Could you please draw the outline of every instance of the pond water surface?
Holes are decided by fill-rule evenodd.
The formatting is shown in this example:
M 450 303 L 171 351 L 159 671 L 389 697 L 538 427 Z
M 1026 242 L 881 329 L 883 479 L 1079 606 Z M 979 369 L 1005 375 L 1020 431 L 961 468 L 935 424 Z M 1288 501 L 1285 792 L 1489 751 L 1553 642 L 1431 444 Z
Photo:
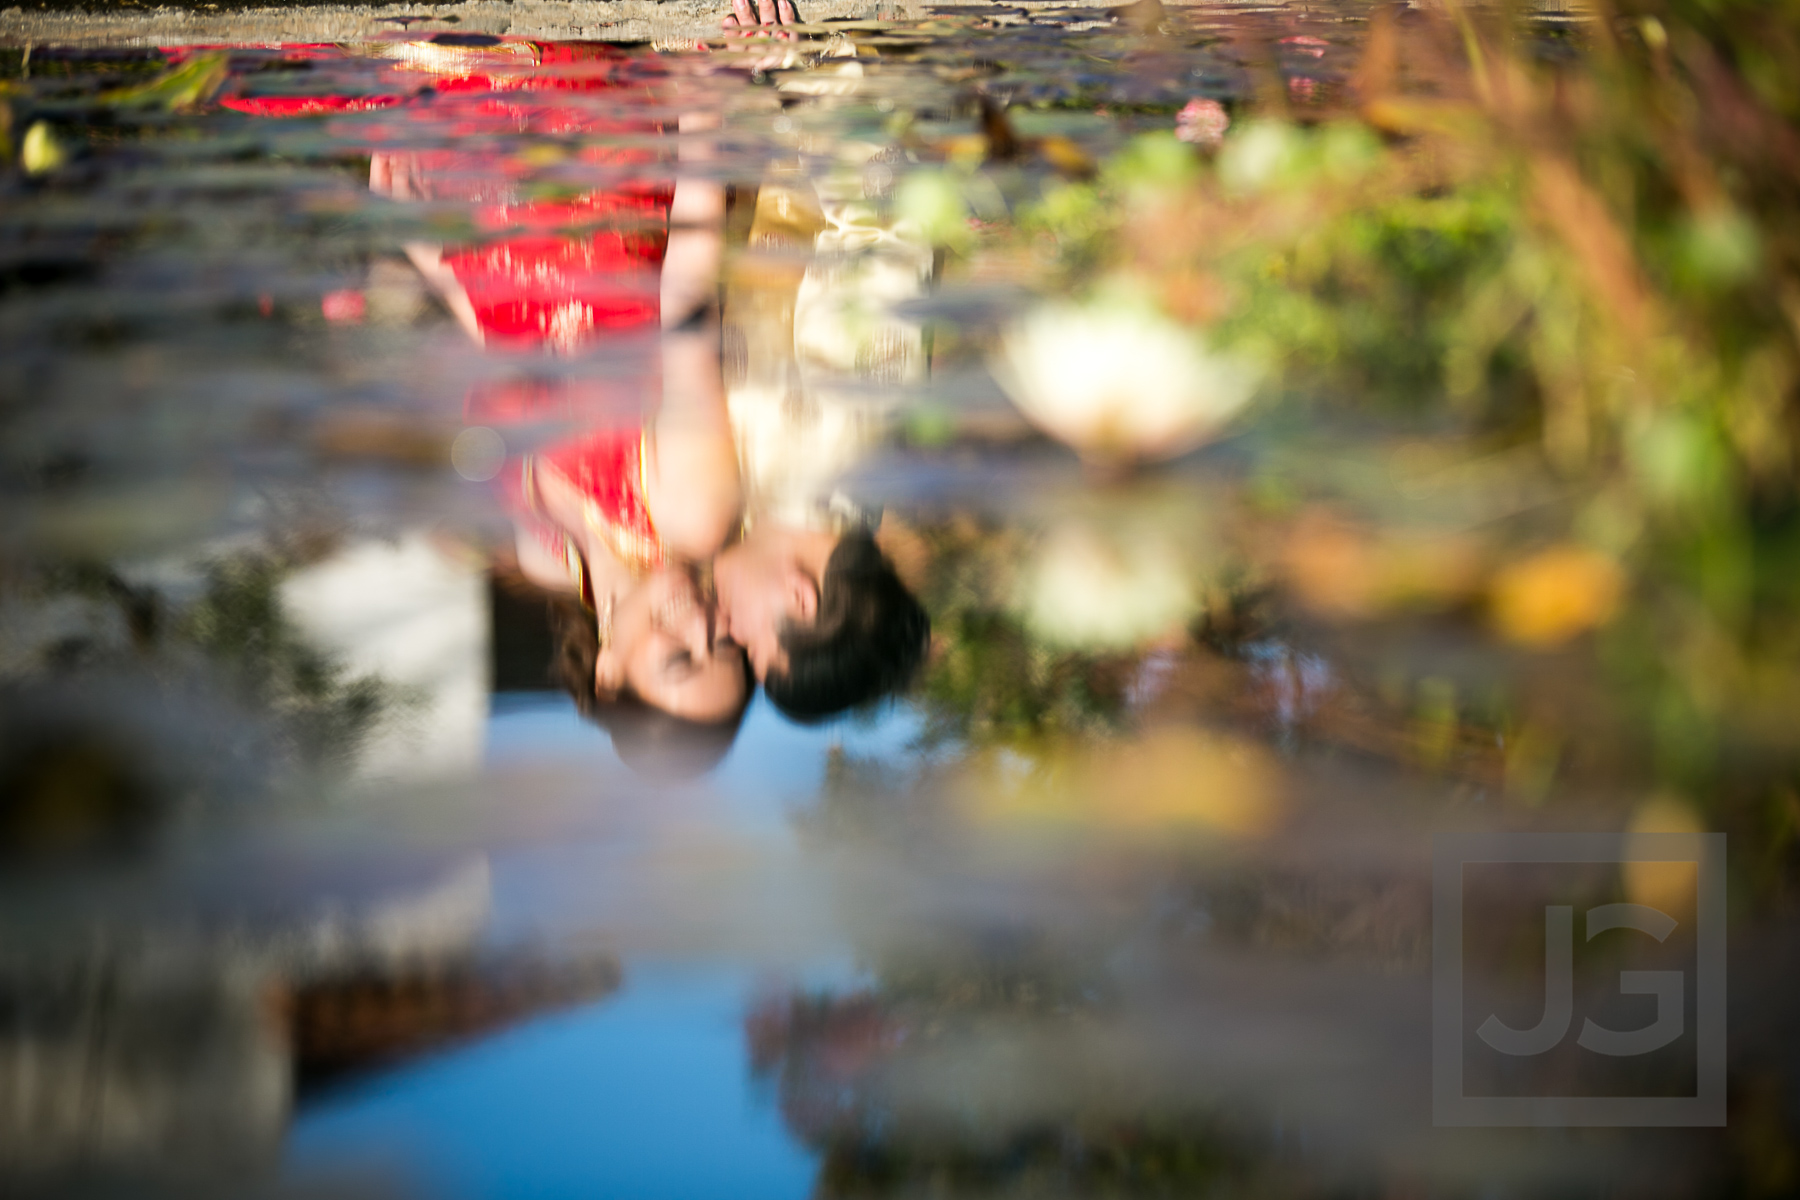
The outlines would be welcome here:
M 1396 25 L 1322 7 L 952 8 L 654 47 L 457 34 L 452 25 L 333 45 L 18 47 L 1 51 L 13 158 L 0 187 L 0 1171 L 27 1190 L 192 1194 L 616 1197 L 1780 1194 L 1795 1186 L 1793 754 L 1787 641 L 1733 675 L 1710 655 L 1730 629 L 1671 648 L 1618 565 L 1635 495 L 1569 468 L 1507 330 L 1555 327 L 1537 315 L 1494 316 L 1479 403 L 1456 374 L 1404 376 L 1416 346 L 1363 320 L 1362 305 L 1275 307 L 1261 291 L 1308 262 L 1256 248 L 1341 215 L 1317 196 L 1350 192 L 1421 134 L 1371 113 L 1372 39 Z M 1579 953 L 1576 1018 L 1651 1025 L 1661 998 L 1617 984 L 1619 968 L 1679 970 L 1683 1028 L 1653 1053 L 1502 1055 L 1475 1039 L 1490 1009 L 1516 1032 L 1545 1006 L 1543 904 L 1629 903 L 1675 914 L 1680 934 Z M 1508 831 L 1610 835 L 1638 859 L 1683 859 L 1633 837 L 1728 830 L 1729 894 L 1715 856 L 1621 867 L 1584 857 L 1449 870 L 1469 982 L 1452 999 L 1464 1033 L 1433 1041 L 1444 986 L 1444 866 L 1434 908 L 1433 834 Z M 1434 1060 L 1469 1096 L 1701 1098 L 1675 1120 L 1446 1120 Z M 767 687 L 758 630 L 848 622 L 834 683 Z M 1431 288 L 1460 271 L 1486 199 L 1417 222 L 1399 244 Z M 1531 69 L 1581 71 L 1586 18 L 1544 13 L 1512 43 Z M 1295 374 L 1282 336 L 1337 347 L 1320 362 L 1365 355 L 1405 377 L 1399 401 L 1375 375 Z M 1729 1073 L 1706 923 L 1731 908 Z M 866 545 L 856 597 L 834 608 L 826 554 Z M 1268 256 L 1244 268 L 1188 269 L 1219 246 Z M 551 676 L 585 636 L 572 694 Z

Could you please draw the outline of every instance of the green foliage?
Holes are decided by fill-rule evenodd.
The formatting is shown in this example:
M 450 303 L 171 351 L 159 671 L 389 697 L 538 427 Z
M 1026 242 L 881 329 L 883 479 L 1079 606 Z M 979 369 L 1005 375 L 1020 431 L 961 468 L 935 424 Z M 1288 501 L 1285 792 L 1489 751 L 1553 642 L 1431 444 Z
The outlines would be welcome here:
M 1115 727 L 1123 690 L 1117 663 L 1074 652 L 1056 653 L 1034 641 L 1012 616 L 983 606 L 943 611 L 936 620 L 947 644 L 945 652 L 928 670 L 919 691 L 928 719 L 926 738 L 929 745 L 956 739 L 986 746 L 1020 746 L 1036 744 L 1050 738 L 1107 730 Z
M 896 192 L 894 204 L 898 219 L 915 227 L 921 236 L 932 245 L 958 249 L 965 248 L 971 239 L 968 224 L 970 211 L 957 180 L 948 171 L 922 171 L 909 174 Z
M 933 578 L 923 598 L 933 615 L 934 638 L 942 647 L 929 664 L 915 691 L 928 719 L 923 737 L 926 748 L 954 743 L 988 747 L 1033 747 L 1057 736 L 1079 736 L 1115 729 L 1122 705 L 1127 660 L 1051 648 L 1032 637 L 1008 606 L 1006 591 L 1018 546 L 1014 539 L 960 523 L 931 531 Z
M 1588 548 L 1618 570 L 1620 600 L 1591 608 L 1603 685 L 1631 737 L 1657 748 L 1630 765 L 1687 797 L 1702 797 L 1751 752 L 1788 765 L 1800 755 L 1786 712 L 1800 694 L 1800 572 L 1794 571 L 1800 468 L 1800 159 L 1794 151 L 1800 100 L 1800 30 L 1788 5 L 1643 0 L 1616 26 L 1576 25 L 1558 35 L 1559 54 L 1542 53 L 1546 34 L 1492 10 L 1443 10 L 1368 30 L 1368 56 L 1351 86 L 1311 109 L 1241 103 L 1216 149 L 1155 131 L 1126 143 L 1086 182 L 1053 181 L 1017 208 L 1014 228 L 985 237 L 1012 263 L 1032 263 L 1045 295 L 1079 297 L 1124 283 L 1214 345 L 1262 364 L 1270 381 L 1247 427 L 1250 576 L 1291 583 L 1308 569 L 1332 619 L 1357 621 L 1437 608 L 1486 637 L 1514 638 L 1494 618 L 1510 570 L 1549 543 Z M 1005 616 L 1005 605 L 965 590 L 940 598 L 946 642 L 925 689 L 939 729 L 1006 744 L 1116 720 L 1120 667 L 1058 655 Z M 1421 602 L 1421 562 L 1396 549 L 1421 526 L 1444 531 L 1470 552 L 1466 577 Z M 1411 471 L 1393 448 L 1442 464 L 1429 492 L 1395 485 Z M 1538 576 L 1539 602 L 1584 604 L 1576 577 Z M 1302 525 L 1323 511 L 1355 532 L 1348 542 L 1307 541 Z M 1480 479 L 1540 480 L 1502 504 Z M 1497 722 L 1531 721 L 1529 700 L 1497 700 Z M 1370 591 L 1369 577 L 1392 570 L 1391 601 Z M 1480 465 L 1487 455 L 1513 463 L 1502 473 Z
M 1139 136 L 1130 142 L 1105 165 L 1104 181 L 1111 190 L 1128 194 L 1140 192 L 1154 193 L 1170 191 L 1191 185 L 1199 174 L 1199 166 L 1191 149 L 1169 132 L 1158 132 Z
M 211 568 L 204 596 L 185 613 L 177 626 L 178 635 L 234 680 L 253 710 L 267 714 L 300 762 L 312 768 L 348 766 L 365 736 L 385 717 L 391 717 L 404 698 L 376 677 L 352 677 L 300 635 L 282 611 L 279 588 L 286 571 L 278 561 L 258 554 L 219 561 Z
M 149 81 L 105 92 L 96 98 L 99 103 L 112 107 L 168 110 L 189 107 L 211 98 L 226 80 L 228 73 L 228 55 L 223 52 L 198 53 L 186 62 Z
M 877 1142 L 849 1135 L 829 1143 L 816 1192 L 821 1198 L 910 1196 L 922 1193 L 974 1197 L 1073 1196 L 1116 1197 L 1168 1197 L 1221 1194 L 1284 1194 L 1242 1151 L 1203 1119 L 1189 1122 L 1162 1118 L 1140 1121 L 1094 1121 L 1059 1128 L 1027 1131 L 983 1151 L 962 1140 L 941 1137 L 889 1138 Z
M 1218 273 L 1234 301 L 1217 325 L 1221 344 L 1252 351 L 1264 360 L 1282 365 L 1291 381 L 1355 405 L 1422 409 L 1444 401 L 1453 365 L 1475 359 L 1474 378 L 1459 380 L 1455 390 L 1465 393 L 1489 388 L 1497 379 L 1494 362 L 1518 328 L 1516 314 L 1522 303 L 1510 253 L 1516 245 L 1518 212 L 1502 187 L 1449 193 L 1401 195 L 1382 205 L 1344 207 L 1298 229 L 1290 240 L 1251 242 L 1220 260 Z

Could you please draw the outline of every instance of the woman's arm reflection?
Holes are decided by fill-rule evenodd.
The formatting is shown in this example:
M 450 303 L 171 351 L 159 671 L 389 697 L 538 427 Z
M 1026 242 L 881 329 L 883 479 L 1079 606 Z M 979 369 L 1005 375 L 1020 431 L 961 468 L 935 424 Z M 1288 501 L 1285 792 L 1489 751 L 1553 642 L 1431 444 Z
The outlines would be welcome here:
M 401 201 L 475 199 L 481 223 L 523 229 L 476 247 L 409 242 L 406 253 L 471 338 L 489 350 L 577 354 L 601 344 L 608 335 L 658 332 L 656 404 L 641 426 L 593 425 L 517 461 L 505 474 L 516 521 L 518 568 L 534 585 L 582 598 L 590 616 L 563 624 L 574 636 L 558 659 L 565 678 L 574 663 L 587 683 L 571 686 L 583 708 L 619 732 L 602 707 L 645 705 L 694 723 L 736 723 L 750 692 L 741 651 L 724 639 L 692 564 L 709 560 L 736 531 L 742 494 L 719 373 L 716 299 L 725 203 L 723 186 L 695 172 L 710 160 L 716 118 L 689 115 L 679 121 L 678 152 L 684 175 L 673 187 L 641 184 L 548 205 L 517 201 L 498 157 L 489 184 L 479 161 L 443 155 L 377 154 L 371 162 L 371 188 Z M 558 384 L 519 383 L 508 396 L 471 398 L 471 420 L 532 422 L 566 415 L 578 385 L 560 371 Z

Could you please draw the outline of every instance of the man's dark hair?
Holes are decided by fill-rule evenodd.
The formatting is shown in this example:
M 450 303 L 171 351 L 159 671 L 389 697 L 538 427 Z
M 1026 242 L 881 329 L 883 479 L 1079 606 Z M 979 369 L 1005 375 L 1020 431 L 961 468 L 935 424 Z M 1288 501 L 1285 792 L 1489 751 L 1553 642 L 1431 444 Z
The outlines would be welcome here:
M 845 533 L 829 558 L 820 586 L 816 620 L 805 626 L 789 624 L 779 636 L 788 661 L 784 671 L 769 671 L 764 681 L 765 692 L 776 708 L 794 721 L 818 720 L 903 688 L 926 655 L 929 639 L 929 619 L 866 530 Z
M 733 746 L 755 687 L 747 663 L 744 702 L 718 721 L 701 722 L 679 717 L 649 705 L 626 689 L 611 700 L 603 700 L 595 694 L 594 681 L 599 644 L 597 622 L 593 613 L 571 597 L 550 593 L 549 620 L 555 645 L 549 675 L 571 695 L 581 715 L 607 730 L 619 758 L 638 775 L 663 783 L 698 777 L 718 764 Z

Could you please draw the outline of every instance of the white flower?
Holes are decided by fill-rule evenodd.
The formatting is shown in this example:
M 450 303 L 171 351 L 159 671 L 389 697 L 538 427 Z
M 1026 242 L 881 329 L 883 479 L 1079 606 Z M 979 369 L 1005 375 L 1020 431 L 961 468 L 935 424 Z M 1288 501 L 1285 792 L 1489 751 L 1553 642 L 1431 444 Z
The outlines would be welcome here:
M 1028 628 L 1052 645 L 1092 649 L 1126 650 L 1180 627 L 1197 611 L 1198 597 L 1187 559 L 1168 539 L 1116 528 L 1104 530 L 1079 521 L 1061 526 L 1047 535 L 1023 573 L 1017 602 Z
M 1239 134 L 1224 144 L 1218 163 L 1219 177 L 1229 191 L 1251 193 L 1263 190 L 1291 174 L 1302 160 L 1306 140 L 1286 122 L 1263 120 L 1249 125 Z
M 1251 397 L 1258 373 L 1241 358 L 1207 351 L 1197 335 L 1142 304 L 1049 305 L 1032 312 L 1005 337 L 995 376 L 1017 406 L 1042 430 L 1092 459 L 1111 462 L 1173 458 L 1204 442 Z

